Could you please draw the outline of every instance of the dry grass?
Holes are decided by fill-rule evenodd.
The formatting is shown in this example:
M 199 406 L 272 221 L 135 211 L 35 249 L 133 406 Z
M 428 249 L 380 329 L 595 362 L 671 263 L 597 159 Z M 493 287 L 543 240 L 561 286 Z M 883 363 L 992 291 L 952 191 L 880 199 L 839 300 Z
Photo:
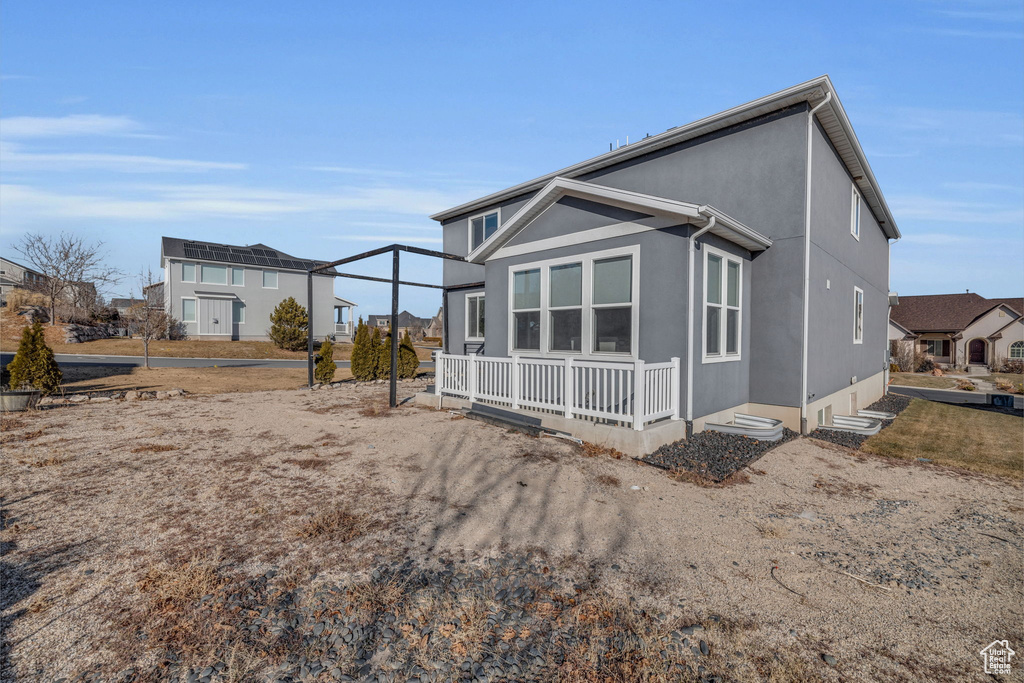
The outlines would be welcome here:
M 25 425 L 24 421 L 12 415 L 2 415 L 0 418 L 0 433 L 12 431 L 23 428 Z
M 325 468 L 328 466 L 329 462 L 325 459 L 317 457 L 310 457 L 308 458 L 287 458 L 282 461 L 284 463 L 294 465 L 304 470 L 309 469 L 315 470 Z
M 596 477 L 597 483 L 603 486 L 616 488 L 621 486 L 621 482 L 616 476 L 605 474 L 601 474 Z
M 381 401 L 377 400 L 368 404 L 363 408 L 359 410 L 359 414 L 364 417 L 376 418 L 387 417 L 391 414 L 391 407 L 387 401 Z
M 336 507 L 316 512 L 295 529 L 296 536 L 304 539 L 321 538 L 328 538 L 342 542 L 348 542 L 369 532 L 371 525 L 371 519 L 367 515 L 353 512 L 346 507 Z
M 179 447 L 169 444 L 143 444 L 131 449 L 131 453 L 157 453 L 177 450 Z
M 761 536 L 768 539 L 778 539 L 785 538 L 788 534 L 787 528 L 779 524 L 771 522 L 763 522 L 755 521 L 751 523 Z
M 599 445 L 588 442 L 584 442 L 580 448 L 580 453 L 585 457 L 593 457 L 606 456 L 618 460 L 625 457 L 623 453 L 613 448 Z
M 908 460 L 926 458 L 938 464 L 957 467 L 972 471 L 1024 480 L 1024 419 L 1017 416 L 915 399 L 891 426 L 871 437 L 862 445 L 861 450 L 873 454 Z
M 876 487 L 862 483 L 858 484 L 838 476 L 832 476 L 827 479 L 821 477 L 817 477 L 814 483 L 814 487 L 829 496 L 838 496 L 868 498 L 872 498 Z
M 956 383 L 953 378 L 943 376 L 939 378 L 928 373 L 895 372 L 890 374 L 891 380 L 891 384 L 895 385 L 925 388 L 944 389 L 950 389 L 955 388 Z
M 118 369 L 117 374 L 110 374 L 102 368 L 70 368 L 66 375 L 65 391 L 69 393 L 86 392 L 137 390 L 150 391 L 164 391 L 180 388 L 191 394 L 213 394 L 296 389 L 306 385 L 306 370 L 298 368 L 279 369 L 273 368 L 215 367 L 211 368 L 144 368 Z M 335 379 L 339 381 L 352 377 L 347 369 L 338 369 Z

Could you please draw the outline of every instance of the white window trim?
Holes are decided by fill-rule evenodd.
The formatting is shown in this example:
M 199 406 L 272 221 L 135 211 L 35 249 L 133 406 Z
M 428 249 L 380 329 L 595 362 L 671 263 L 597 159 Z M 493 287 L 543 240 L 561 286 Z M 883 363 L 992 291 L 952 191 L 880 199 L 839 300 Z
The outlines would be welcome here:
M 862 212 L 857 209 L 862 209 L 863 199 L 855 184 L 852 187 L 852 193 L 850 225 L 850 231 L 852 236 L 858 241 L 860 241 L 860 215 Z
M 181 278 L 181 282 L 186 283 L 197 283 L 200 277 L 200 265 L 193 262 L 183 262 L 179 262 Z M 190 280 L 186 280 L 184 276 L 184 265 L 192 265 L 194 269 L 194 277 Z
M 640 283 L 639 274 L 640 245 L 618 248 L 508 266 L 508 326 L 507 347 L 510 353 L 528 356 L 562 358 L 568 357 L 599 360 L 618 359 L 639 359 L 639 330 Z M 631 349 L 630 353 L 593 351 L 594 320 L 593 293 L 593 262 L 623 256 L 632 256 L 631 276 Z M 582 283 L 582 308 L 584 320 L 581 325 L 581 351 L 550 351 L 550 267 L 580 262 L 583 266 Z M 533 269 L 540 269 L 540 308 L 519 309 L 520 312 L 540 310 L 540 350 L 514 348 L 515 329 L 514 314 L 514 273 Z M 598 308 L 621 307 L 625 304 L 599 305 Z
M 701 244 L 701 248 L 704 252 L 702 279 L 703 284 L 701 325 L 700 329 L 702 357 L 702 363 L 734 362 L 742 360 L 743 335 L 743 296 L 744 258 L 707 245 Z M 722 259 L 721 278 L 721 308 L 722 312 L 719 336 L 720 353 L 709 355 L 707 351 L 707 286 L 708 258 L 712 254 Z M 740 306 L 736 307 L 728 305 L 728 260 L 739 263 L 738 285 Z M 730 354 L 726 352 L 727 344 L 727 313 L 730 309 L 739 311 L 737 326 L 737 352 Z
M 1008 358 L 1014 360 L 1024 359 L 1024 341 L 1015 341 L 1010 344 L 1007 350 Z M 1021 356 L 1014 356 L 1013 351 L 1015 347 L 1021 348 Z
M 500 232 L 501 226 L 501 206 L 470 216 L 467 221 L 467 237 L 468 253 L 471 254 L 489 241 L 491 238 L 486 236 L 486 230 L 484 239 L 479 245 L 473 246 L 473 241 L 472 226 L 473 220 L 495 213 L 497 214 L 497 227 L 492 237 Z
M 854 305 L 853 310 L 854 314 L 853 327 L 853 344 L 863 344 L 864 300 L 864 292 L 861 288 L 854 286 L 854 297 L 853 301 Z M 858 313 L 857 308 L 858 294 L 860 298 L 860 338 L 858 338 Z
M 263 289 L 279 289 L 280 271 L 272 269 L 261 269 L 261 284 Z M 276 275 L 277 285 L 273 287 L 269 287 L 264 283 L 266 282 L 264 274 L 268 272 L 274 272 Z
M 245 287 L 245 277 L 246 269 L 243 267 L 233 266 L 229 266 L 229 285 L 237 287 Z M 233 276 L 234 272 L 236 269 L 242 272 L 242 280 L 240 284 L 235 284 Z
M 478 291 L 465 294 L 465 341 L 470 342 L 481 342 L 485 340 L 485 337 L 481 336 L 470 336 L 470 329 L 469 300 L 472 298 L 478 298 L 485 299 L 485 292 L 481 291 Z M 485 309 L 485 316 L 486 314 L 486 307 Z
M 193 323 L 198 325 L 199 314 L 198 297 L 181 297 L 181 301 L 190 300 L 194 302 L 195 319 L 189 320 L 184 319 L 184 306 L 182 302 L 181 309 L 182 323 Z

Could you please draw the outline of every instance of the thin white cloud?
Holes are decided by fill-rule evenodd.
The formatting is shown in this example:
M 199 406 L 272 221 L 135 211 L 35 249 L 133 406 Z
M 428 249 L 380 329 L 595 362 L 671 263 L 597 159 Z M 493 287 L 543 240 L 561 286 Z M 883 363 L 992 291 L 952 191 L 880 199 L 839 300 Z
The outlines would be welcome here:
M 58 171 L 63 172 L 90 169 L 129 173 L 178 172 L 198 172 L 216 170 L 243 170 L 248 167 L 243 163 L 218 162 L 184 159 L 172 159 L 141 155 L 130 155 L 91 153 L 37 153 L 23 152 L 17 147 L 11 144 L 0 144 L 0 158 L 6 171 Z
M 313 171 L 370 177 L 408 177 L 408 173 L 400 171 L 340 166 L 303 166 L 299 169 Z
M 932 149 L 939 145 L 950 146 L 997 147 L 1024 146 L 1024 117 L 1018 112 L 917 107 L 895 107 L 865 113 L 860 119 L 866 124 L 880 128 L 894 135 L 898 143 L 887 145 L 901 153 L 905 150 Z M 879 147 L 877 143 L 873 147 Z
M 1024 189 L 1020 186 L 998 183 L 993 183 L 969 181 L 943 182 L 942 187 L 949 189 L 962 192 L 1003 192 L 1015 194 L 1020 194 L 1024 193 Z
M 19 139 L 53 137 L 94 136 L 114 136 L 139 135 L 144 128 L 140 123 L 127 116 L 113 116 L 76 114 L 60 117 L 33 117 L 27 116 L 9 117 L 0 119 L 0 138 L 9 139 Z
M 1024 224 L 1024 207 L 980 202 L 974 202 L 919 195 L 897 195 L 891 197 L 889 203 L 893 213 L 899 217 L 901 221 L 916 220 L 954 222 L 972 224 L 997 224 L 1001 225 L 1012 224 L 1017 225 Z
M 442 192 L 412 187 L 384 187 L 376 188 L 340 187 L 328 192 L 307 192 L 210 184 L 172 185 L 120 185 L 107 194 L 64 194 L 17 183 L 0 186 L 6 226 L 16 227 L 19 222 L 76 218 L 133 221 L 183 221 L 202 218 L 241 218 L 255 220 L 304 215 L 313 218 L 337 218 L 344 214 L 394 216 L 406 215 L 425 216 L 458 202 L 454 198 Z

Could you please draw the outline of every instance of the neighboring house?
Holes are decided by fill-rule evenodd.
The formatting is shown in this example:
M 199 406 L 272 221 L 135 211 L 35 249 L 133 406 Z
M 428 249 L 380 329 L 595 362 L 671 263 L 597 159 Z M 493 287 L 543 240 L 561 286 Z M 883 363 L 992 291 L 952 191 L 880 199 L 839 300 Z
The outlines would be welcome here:
M 32 269 L 0 256 L 0 305 L 6 305 L 7 295 L 15 289 L 25 289 L 39 292 L 47 280 L 46 276 Z
M 226 245 L 167 237 L 162 237 L 161 262 L 165 280 L 149 290 L 146 296 L 154 296 L 153 290 L 162 291 L 165 310 L 182 324 L 187 335 L 199 339 L 267 340 L 270 327 L 270 315 L 283 300 L 292 297 L 305 308 L 307 304 L 307 269 L 324 262 L 296 258 L 262 244 L 247 246 Z M 352 333 L 351 319 L 339 323 L 339 315 L 346 311 L 351 316 L 355 304 L 335 296 L 333 276 L 317 274 L 313 276 L 313 329 L 315 337 L 349 338 Z
M 441 339 L 444 333 L 443 326 L 443 316 L 444 314 L 443 307 L 440 307 L 437 314 L 430 319 L 430 323 L 425 330 L 425 336 L 430 338 Z
M 398 332 L 399 336 L 404 336 L 407 330 L 415 341 L 422 338 L 426 329 L 430 326 L 431 320 L 427 318 L 421 318 L 413 315 L 407 311 L 402 311 L 397 317 Z M 377 327 L 381 329 L 382 334 L 387 332 L 390 328 L 391 320 L 391 315 L 370 315 L 367 320 L 367 324 L 370 328 Z
M 443 251 L 466 257 L 468 262 L 444 261 L 444 285 L 448 287 L 447 354 L 481 353 L 480 360 L 450 363 L 440 377 L 442 392 L 485 399 L 520 409 L 530 407 L 565 415 L 567 424 L 587 420 L 661 431 L 642 447 L 680 438 L 684 421 L 699 432 L 708 421 L 731 420 L 735 411 L 783 420 L 789 428 L 811 430 L 831 416 L 853 414 L 884 395 L 887 349 L 889 241 L 901 235 L 829 78 L 824 76 L 436 214 L 443 228 Z M 484 287 L 467 291 L 452 287 L 484 281 Z
M 109 303 L 109 307 L 115 309 L 120 317 L 127 314 L 130 309 L 135 306 L 146 303 L 146 299 L 126 298 L 112 298 Z
M 900 296 L 898 305 L 893 307 L 890 314 L 889 339 L 903 345 L 911 345 L 916 354 L 923 354 L 939 364 L 957 367 L 974 366 L 989 366 L 997 368 L 1006 359 L 1024 360 L 1024 298 L 986 299 L 975 293 L 968 292 L 959 294 Z

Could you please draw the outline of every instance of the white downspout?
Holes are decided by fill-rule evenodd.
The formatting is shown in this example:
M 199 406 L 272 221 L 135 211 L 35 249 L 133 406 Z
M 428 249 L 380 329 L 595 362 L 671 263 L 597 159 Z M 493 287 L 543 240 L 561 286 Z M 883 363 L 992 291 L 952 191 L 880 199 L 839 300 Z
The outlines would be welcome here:
M 828 92 L 824 100 L 809 111 L 806 132 L 806 174 L 805 197 L 804 234 L 804 270 L 802 336 L 801 380 L 800 414 L 801 422 L 800 428 L 802 434 L 807 434 L 808 374 L 809 340 L 809 302 L 810 280 L 810 259 L 811 243 L 810 239 L 811 219 L 812 161 L 812 137 L 814 117 L 815 113 L 832 100 L 832 93 Z
M 695 241 L 715 226 L 717 218 L 711 214 L 706 225 L 689 237 L 688 244 L 688 289 L 689 303 L 687 311 L 687 357 L 686 380 L 686 395 L 685 418 L 688 428 L 692 430 L 693 411 L 692 404 L 693 395 L 694 329 L 694 307 L 695 303 L 694 282 Z M 704 214 L 705 207 L 698 207 L 698 213 Z

